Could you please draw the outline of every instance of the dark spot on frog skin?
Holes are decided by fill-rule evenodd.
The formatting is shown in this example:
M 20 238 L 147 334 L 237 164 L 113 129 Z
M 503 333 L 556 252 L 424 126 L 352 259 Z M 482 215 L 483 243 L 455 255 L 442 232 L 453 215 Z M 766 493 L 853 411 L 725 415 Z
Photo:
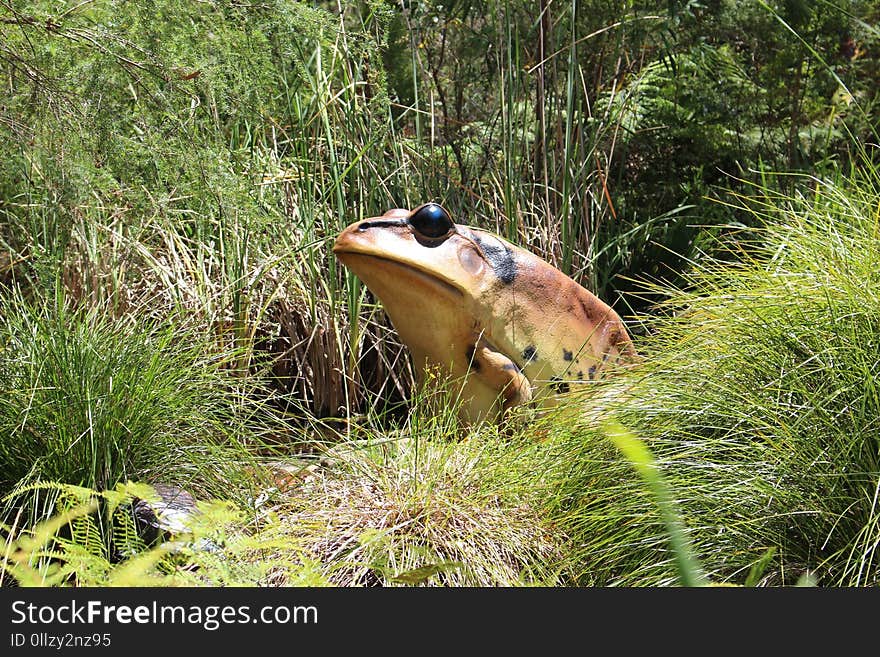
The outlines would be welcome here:
M 555 376 L 550 379 L 552 386 L 557 393 L 565 393 L 569 392 L 570 388 L 569 383 L 560 379 L 561 378 L 557 376 Z
M 583 371 L 578 371 L 577 376 L 578 380 L 583 380 Z
M 563 348 L 563 359 L 566 361 L 572 361 L 573 357 L 573 352 Z
M 593 304 L 588 303 L 583 299 L 578 296 L 577 300 L 581 308 L 585 321 L 592 324 L 598 324 L 602 319 L 598 312 L 598 308 Z
M 473 239 L 479 246 L 496 275 L 504 284 L 509 285 L 514 281 L 517 275 L 517 266 L 512 252 L 508 247 L 498 240 L 490 240 L 475 231 L 472 234 Z
M 479 372 L 481 367 L 480 363 L 474 359 L 475 351 L 475 345 L 470 345 L 466 351 L 466 356 L 468 363 L 470 369 L 476 372 Z
M 596 371 L 596 366 L 591 366 L 588 371 L 589 379 L 590 380 L 594 380 Z
M 363 232 L 373 228 L 377 228 L 397 226 L 398 227 L 406 226 L 407 224 L 406 219 L 375 219 L 371 220 L 363 221 L 358 225 L 358 231 Z
M 522 353 L 522 357 L 527 364 L 532 362 L 538 359 L 538 354 L 536 349 L 534 345 L 529 345 L 524 349 Z
M 502 366 L 502 370 L 506 371 L 510 371 L 521 372 L 520 368 L 517 364 L 513 362 L 508 362 L 510 363 L 506 363 Z

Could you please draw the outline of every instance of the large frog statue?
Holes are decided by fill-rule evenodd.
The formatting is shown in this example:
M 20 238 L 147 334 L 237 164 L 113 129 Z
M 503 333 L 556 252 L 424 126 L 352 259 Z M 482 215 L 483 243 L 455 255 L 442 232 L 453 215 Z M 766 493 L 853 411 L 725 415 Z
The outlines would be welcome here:
M 568 391 L 576 382 L 595 380 L 609 367 L 638 359 L 622 320 L 612 308 L 545 261 L 489 232 L 456 224 L 441 206 L 430 202 L 413 210 L 391 209 L 382 216 L 352 223 L 337 237 L 333 253 L 380 299 L 398 334 L 410 350 L 417 373 L 423 377 L 426 367 L 437 366 L 463 381 L 461 415 L 468 422 L 499 419 L 506 410 L 530 400 L 551 400 L 555 393 Z

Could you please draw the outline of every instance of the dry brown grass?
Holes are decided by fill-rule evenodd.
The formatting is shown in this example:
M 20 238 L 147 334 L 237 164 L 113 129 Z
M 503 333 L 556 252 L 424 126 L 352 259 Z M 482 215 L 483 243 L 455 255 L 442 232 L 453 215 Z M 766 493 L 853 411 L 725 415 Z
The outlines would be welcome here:
M 503 485 L 503 461 L 512 454 L 497 442 L 497 436 L 477 435 L 463 443 L 429 442 L 412 437 L 395 438 L 381 444 L 345 444 L 336 449 L 333 466 L 314 470 L 290 501 L 285 521 L 298 544 L 323 566 L 325 574 L 335 584 L 346 586 L 412 584 L 474 586 L 513 586 L 531 583 L 551 583 L 544 568 L 559 559 L 560 538 L 552 535 L 537 506 Z

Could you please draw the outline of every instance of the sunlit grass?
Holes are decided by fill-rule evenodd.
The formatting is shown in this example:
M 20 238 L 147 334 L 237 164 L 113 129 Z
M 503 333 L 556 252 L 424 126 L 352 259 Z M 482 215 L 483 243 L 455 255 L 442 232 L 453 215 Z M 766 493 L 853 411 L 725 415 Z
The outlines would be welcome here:
M 316 469 L 293 494 L 284 512 L 291 534 L 319 564 L 330 581 L 343 585 L 391 585 L 414 584 L 465 586 L 509 586 L 558 583 L 559 544 L 542 521 L 533 488 L 521 486 L 514 461 L 534 448 L 533 440 L 523 435 L 507 436 L 491 425 L 463 426 L 457 418 L 454 387 L 421 391 L 407 420 L 393 432 L 376 425 L 361 425 L 328 453 L 323 466 Z
M 0 378 L 3 387 L 0 402 L 0 480 L 6 519 L 25 509 L 25 519 L 53 511 L 51 495 L 32 489 L 20 495 L 13 492 L 36 482 L 57 482 L 104 490 L 128 479 L 181 486 L 198 495 L 245 495 L 249 487 L 241 472 L 254 462 L 247 447 L 251 434 L 243 429 L 244 418 L 258 422 L 258 404 L 247 401 L 247 384 L 237 380 L 225 354 L 215 354 L 208 340 L 184 329 L 154 324 L 116 321 L 96 310 L 77 310 L 64 303 L 29 302 L 13 291 L 2 303 L 3 324 L 0 328 Z
M 620 408 L 627 424 L 649 438 L 680 498 L 695 541 L 714 577 L 742 577 L 761 550 L 778 547 L 764 582 L 792 582 L 803 572 L 814 572 L 821 585 L 862 585 L 878 581 L 873 559 L 877 522 L 876 489 L 880 467 L 877 433 L 880 404 L 876 383 L 880 367 L 880 335 L 878 258 L 876 177 L 871 172 L 865 177 L 833 183 L 804 179 L 800 194 L 787 198 L 767 189 L 756 189 L 754 198 L 741 201 L 767 221 L 749 246 L 731 254 L 731 260 L 697 266 L 685 290 L 674 293 L 667 305 L 668 315 L 653 322 L 655 334 L 645 343 L 647 365 L 640 383 Z

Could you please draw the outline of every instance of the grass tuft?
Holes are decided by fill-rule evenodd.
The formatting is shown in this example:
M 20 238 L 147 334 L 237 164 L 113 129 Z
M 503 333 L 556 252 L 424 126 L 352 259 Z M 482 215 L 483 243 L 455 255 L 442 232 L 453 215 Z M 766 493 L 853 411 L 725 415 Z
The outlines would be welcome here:
M 438 415 L 433 413 L 430 397 L 440 393 L 422 393 L 404 427 L 393 433 L 367 429 L 359 439 L 339 444 L 329 455 L 330 466 L 313 471 L 291 504 L 287 521 L 295 538 L 323 566 L 326 577 L 339 585 L 395 585 L 508 586 L 557 583 L 560 544 L 542 518 L 539 499 L 532 487 L 523 487 L 518 461 L 535 448 L 530 436 L 505 436 L 489 425 L 466 428 L 459 425 L 453 402 Z
M 56 482 L 101 490 L 112 489 L 117 483 L 131 480 L 178 485 L 197 495 L 241 495 L 247 487 L 241 469 L 253 461 L 245 444 L 241 421 L 247 401 L 227 364 L 195 333 L 167 326 L 115 321 L 99 310 L 71 309 L 66 303 L 31 302 L 14 293 L 4 299 L 0 314 L 4 319 L 0 332 L 0 437 L 0 488 L 5 496 L 6 512 L 22 507 L 39 516 L 52 512 L 52 495 L 45 500 L 28 486 L 37 482 Z
M 673 290 L 643 347 L 647 360 L 632 393 L 620 405 L 621 421 L 645 437 L 662 466 L 686 518 L 698 554 L 712 578 L 741 581 L 756 564 L 762 564 L 762 583 L 794 583 L 803 573 L 812 573 L 821 585 L 876 585 L 879 574 L 875 557 L 878 521 L 877 488 L 880 477 L 880 443 L 877 439 L 880 399 L 876 382 L 880 373 L 880 243 L 877 230 L 878 178 L 871 170 L 849 180 L 823 181 L 805 178 L 795 194 L 784 196 L 759 187 L 753 197 L 738 199 L 764 226 L 724 258 L 697 266 L 683 289 Z

